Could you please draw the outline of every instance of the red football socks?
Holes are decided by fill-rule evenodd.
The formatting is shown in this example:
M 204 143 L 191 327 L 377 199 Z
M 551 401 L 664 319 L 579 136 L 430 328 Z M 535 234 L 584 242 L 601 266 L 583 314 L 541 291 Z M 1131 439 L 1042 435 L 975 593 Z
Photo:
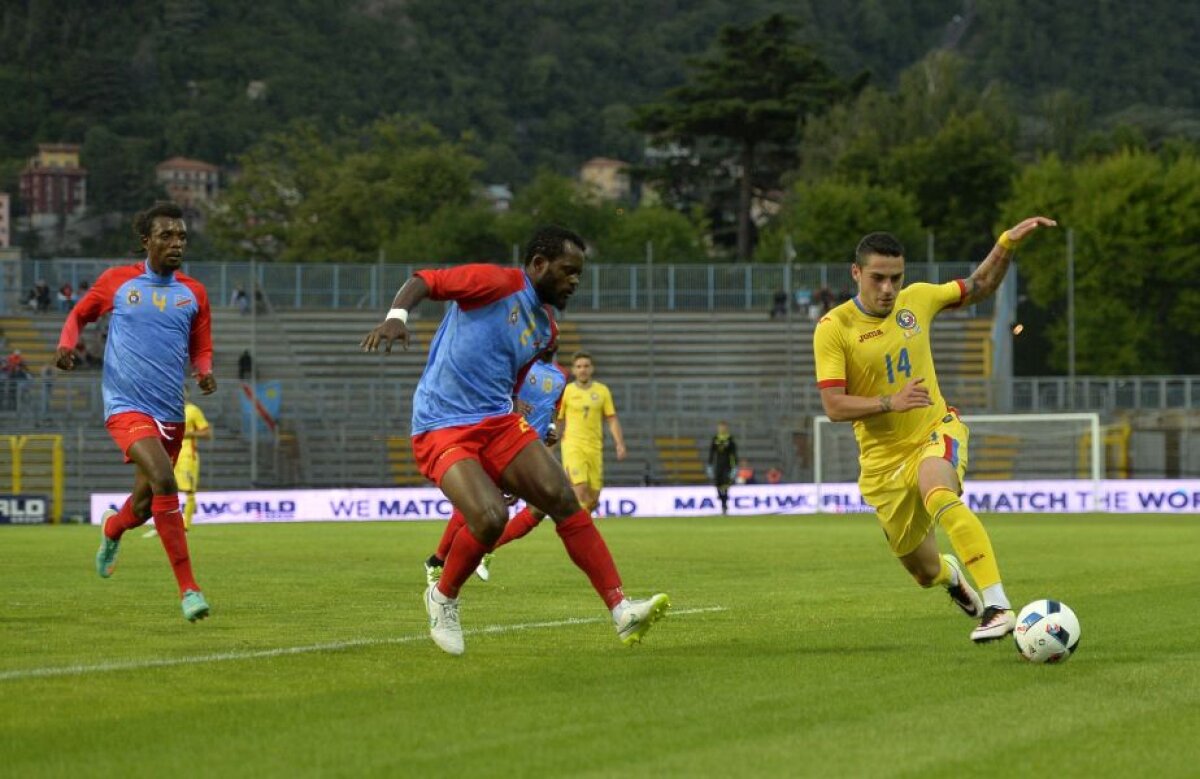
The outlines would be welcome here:
M 185 532 L 177 494 L 155 495 L 152 499 L 151 507 L 158 535 L 172 567 L 181 594 L 187 590 L 200 590 L 194 578 L 190 562 Z
M 496 548 L 523 537 L 533 530 L 539 524 L 540 520 L 534 517 L 530 508 L 526 506 L 509 520 L 501 536 L 496 544 Z
M 460 589 L 475 570 L 485 554 L 490 551 L 490 547 L 479 542 L 464 523 L 455 535 L 445 561 L 442 573 L 436 585 L 438 590 L 446 597 L 457 598 Z
M 435 554 L 438 559 L 444 561 L 447 559 L 454 538 L 460 528 L 465 526 L 465 517 L 456 507 L 452 512 L 451 516 L 443 533 Z
M 135 516 L 132 509 L 132 496 L 125 501 L 115 516 L 109 517 L 103 528 L 104 535 L 111 540 L 119 540 L 126 531 L 144 524 L 150 517 L 142 519 Z
M 610 610 L 624 599 L 620 577 L 607 546 L 586 509 L 581 509 L 564 521 L 557 523 L 556 530 L 573 562 L 587 575 L 593 586 Z

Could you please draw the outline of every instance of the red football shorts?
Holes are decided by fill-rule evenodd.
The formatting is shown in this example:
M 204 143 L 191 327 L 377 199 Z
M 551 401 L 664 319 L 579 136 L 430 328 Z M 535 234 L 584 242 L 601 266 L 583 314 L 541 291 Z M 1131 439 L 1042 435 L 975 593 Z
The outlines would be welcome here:
M 539 437 L 522 415 L 510 413 L 500 416 L 487 418 L 473 425 L 451 427 L 428 431 L 411 437 L 415 460 L 424 476 L 439 485 L 447 470 L 460 460 L 471 459 L 478 460 L 492 480 L 498 483 L 500 476 L 520 451 L 528 445 L 540 441 Z
M 106 420 L 105 425 L 112 438 L 125 455 L 124 461 L 128 463 L 132 462 L 128 455 L 129 448 L 138 440 L 155 437 L 160 439 L 173 464 L 177 460 L 183 441 L 185 429 L 185 422 L 161 422 L 141 412 L 123 412 L 112 415 Z

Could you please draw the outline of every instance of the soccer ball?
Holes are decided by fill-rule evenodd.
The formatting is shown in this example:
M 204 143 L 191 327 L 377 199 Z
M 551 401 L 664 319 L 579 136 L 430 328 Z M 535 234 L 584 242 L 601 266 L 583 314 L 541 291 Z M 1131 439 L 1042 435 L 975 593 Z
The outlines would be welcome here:
M 1081 630 L 1078 618 L 1067 605 L 1055 600 L 1044 599 L 1031 602 L 1021 609 L 1016 619 L 1014 638 L 1018 651 L 1024 659 L 1036 663 L 1058 663 L 1066 661 L 1078 646 Z

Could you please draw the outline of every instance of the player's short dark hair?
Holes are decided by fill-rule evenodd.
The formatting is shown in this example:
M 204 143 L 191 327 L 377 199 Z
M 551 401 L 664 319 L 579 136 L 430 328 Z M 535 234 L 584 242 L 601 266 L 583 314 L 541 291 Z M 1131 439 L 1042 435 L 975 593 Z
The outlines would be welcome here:
M 862 267 L 866 257 L 873 254 L 891 257 L 903 257 L 905 252 L 902 244 L 892 234 L 885 232 L 873 232 L 864 236 L 860 241 L 856 249 L 854 263 Z
M 582 252 L 586 252 L 586 248 L 583 238 L 576 233 L 563 227 L 552 225 L 539 227 L 527 245 L 523 263 L 528 266 L 538 254 L 554 261 L 566 253 L 566 247 L 568 243 L 573 244 Z
M 183 219 L 183 213 L 181 207 L 173 202 L 165 201 L 156 204 L 136 214 L 133 221 L 133 232 L 138 239 L 147 239 L 150 235 L 154 219 L 158 217 L 165 217 L 173 219 Z
M 591 361 L 594 366 L 595 361 L 590 353 L 584 350 L 580 350 L 573 353 L 571 360 L 572 364 L 577 360 L 582 358 Z

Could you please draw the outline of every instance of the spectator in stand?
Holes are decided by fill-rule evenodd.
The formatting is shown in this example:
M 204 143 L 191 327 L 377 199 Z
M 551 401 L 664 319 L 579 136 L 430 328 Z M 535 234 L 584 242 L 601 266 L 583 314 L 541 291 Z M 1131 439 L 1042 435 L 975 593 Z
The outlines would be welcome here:
M 754 470 L 748 459 L 742 458 L 739 462 L 735 478 L 735 483 L 741 485 L 752 485 L 758 483 L 755 474 Z
M 86 369 L 94 369 L 102 366 L 102 360 L 91 353 L 85 341 L 82 338 L 75 347 L 74 352 L 77 365 Z
M 74 304 L 74 291 L 69 281 L 63 283 L 60 287 L 57 294 L 60 310 L 66 312 L 70 310 Z
M 826 315 L 834 306 L 836 302 L 833 292 L 826 286 L 822 286 L 817 294 L 817 300 L 821 309 L 821 316 Z
M 249 314 L 249 299 L 244 289 L 241 285 L 236 285 L 230 299 L 230 306 L 238 309 L 240 314 Z
M 766 480 L 767 484 L 776 485 L 781 483 L 783 475 L 782 471 L 775 467 L 771 467 L 766 474 Z
M 5 372 L 10 379 L 27 379 L 31 377 L 31 373 L 21 354 L 20 349 L 14 349 L 7 359 L 5 365 Z
M 788 293 L 782 289 L 773 294 L 773 300 L 770 315 L 771 319 L 786 317 L 788 312 Z
M 240 381 L 247 381 L 251 379 L 253 372 L 252 368 L 253 362 L 250 351 L 246 348 L 238 359 L 238 375 Z
M 37 281 L 34 289 L 35 301 L 35 309 L 40 313 L 48 311 L 51 306 L 51 294 L 50 289 L 46 281 L 43 279 Z

